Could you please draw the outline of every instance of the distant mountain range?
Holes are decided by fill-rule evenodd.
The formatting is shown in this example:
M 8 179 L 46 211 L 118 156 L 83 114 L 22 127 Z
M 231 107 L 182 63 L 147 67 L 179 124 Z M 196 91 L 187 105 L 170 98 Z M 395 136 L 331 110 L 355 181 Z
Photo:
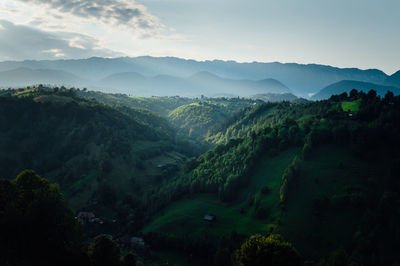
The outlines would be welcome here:
M 77 76 L 68 72 L 58 70 L 44 69 L 38 69 L 34 70 L 25 67 L 21 67 L 16 69 L 0 72 L 0 86 L 6 87 L 9 86 L 15 87 L 20 86 L 32 85 L 40 83 L 47 84 L 68 85 L 77 86 L 89 83 L 83 79 Z
M 233 61 L 223 61 L 219 60 L 207 61 L 188 60 L 172 57 L 160 57 L 141 56 L 143 57 L 104 58 L 94 57 L 86 59 L 68 60 L 45 60 L 37 61 L 33 60 L 0 62 L 0 77 L 7 77 L 0 82 L 0 86 L 29 85 L 25 82 L 35 83 L 60 84 L 71 85 L 109 92 L 121 92 L 130 94 L 159 95 L 170 95 L 184 93 L 181 95 L 212 95 L 223 94 L 235 96 L 250 95 L 264 93 L 284 93 L 291 92 L 300 97 L 307 97 L 318 92 L 325 87 L 344 80 L 349 80 L 393 86 L 400 86 L 400 72 L 390 76 L 377 69 L 362 70 L 355 68 L 338 68 L 330 66 L 312 64 L 280 63 L 276 62 L 272 63 L 240 63 Z M 3 71 L 13 71 L 11 76 Z M 22 73 L 21 68 L 26 72 L 18 76 L 18 72 Z M 34 71 L 38 71 L 36 77 Z
M 126 88 L 126 92 L 136 95 L 150 96 L 153 95 L 169 95 L 196 96 L 203 94 L 209 96 L 214 96 L 223 94 L 237 96 L 246 96 L 261 93 L 289 93 L 290 89 L 278 81 L 273 79 L 267 79 L 258 81 L 246 80 L 235 80 L 223 78 L 206 71 L 201 71 L 187 78 L 182 78 L 166 75 L 158 75 L 154 77 L 146 77 L 135 72 L 119 73 L 111 75 L 97 82 L 97 86 L 114 90 L 118 90 L 121 88 Z
M 335 94 L 340 94 L 344 92 L 349 93 L 353 89 L 360 91 L 368 92 L 370 90 L 375 90 L 379 96 L 384 96 L 387 91 L 392 91 L 396 95 L 400 95 L 400 88 L 398 88 L 391 86 L 378 85 L 378 84 L 363 82 L 351 80 L 344 80 L 339 82 L 332 84 L 326 87 L 310 98 L 313 100 L 317 100 L 326 99 Z

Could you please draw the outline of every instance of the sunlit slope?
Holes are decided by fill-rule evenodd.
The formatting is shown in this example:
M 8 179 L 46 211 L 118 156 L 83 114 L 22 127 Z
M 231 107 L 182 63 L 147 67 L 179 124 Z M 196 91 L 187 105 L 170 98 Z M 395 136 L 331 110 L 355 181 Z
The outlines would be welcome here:
M 275 157 L 270 157 L 266 156 L 261 159 L 254 175 L 250 177 L 250 182 L 248 186 L 241 191 L 237 200 L 231 203 L 224 203 L 219 200 L 218 197 L 210 194 L 203 194 L 193 195 L 188 198 L 179 201 L 172 204 L 163 211 L 161 215 L 157 217 L 144 228 L 143 232 L 157 232 L 179 237 L 191 236 L 192 237 L 200 237 L 205 234 L 217 237 L 225 236 L 228 237 L 234 232 L 241 234 L 248 235 L 260 232 L 268 232 L 272 228 L 276 228 L 276 224 L 281 214 L 279 207 L 279 192 L 282 174 L 285 169 L 299 152 L 296 148 L 281 153 Z M 259 204 L 266 212 L 266 216 L 258 219 L 255 204 Z M 215 222 L 211 223 L 203 220 L 203 217 L 208 214 L 213 214 L 216 218 Z M 266 193 L 261 192 L 263 187 L 268 187 L 269 191 Z

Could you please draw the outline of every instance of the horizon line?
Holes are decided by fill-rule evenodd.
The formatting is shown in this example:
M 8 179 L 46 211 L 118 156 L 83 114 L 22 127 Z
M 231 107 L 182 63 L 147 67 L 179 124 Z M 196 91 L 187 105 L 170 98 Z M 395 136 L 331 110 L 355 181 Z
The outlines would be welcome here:
M 119 59 L 131 59 L 145 57 L 153 58 L 158 59 L 163 59 L 167 58 L 178 59 L 188 61 L 193 61 L 201 63 L 210 62 L 223 62 L 227 63 L 231 62 L 239 64 L 285 64 L 289 65 L 291 64 L 295 65 L 308 66 L 315 66 L 330 67 L 338 69 L 356 69 L 364 71 L 375 70 L 380 71 L 389 76 L 390 76 L 400 71 L 400 69 L 390 74 L 378 68 L 372 68 L 350 67 L 341 67 L 328 64 L 324 63 L 300 63 L 292 61 L 288 62 L 280 61 L 244 61 L 229 59 L 230 60 L 222 59 L 197 59 L 189 58 L 174 56 L 163 56 L 141 55 L 136 56 L 124 56 L 108 57 L 96 56 L 77 58 L 64 58 L 42 59 L 34 59 L 12 60 L 6 60 L 0 61 L 0 63 L 15 62 L 38 61 L 73 61 L 95 59 L 95 58 L 112 60 Z

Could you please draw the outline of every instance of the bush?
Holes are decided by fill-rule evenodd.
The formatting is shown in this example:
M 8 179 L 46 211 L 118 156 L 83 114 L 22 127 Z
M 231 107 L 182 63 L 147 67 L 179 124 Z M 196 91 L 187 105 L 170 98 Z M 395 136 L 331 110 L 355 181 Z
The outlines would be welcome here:
M 280 235 L 273 234 L 267 237 L 258 234 L 252 236 L 241 245 L 240 249 L 236 251 L 235 257 L 237 266 L 261 266 L 268 265 L 291 266 L 296 266 L 301 264 L 299 254 L 290 243 L 284 241 Z

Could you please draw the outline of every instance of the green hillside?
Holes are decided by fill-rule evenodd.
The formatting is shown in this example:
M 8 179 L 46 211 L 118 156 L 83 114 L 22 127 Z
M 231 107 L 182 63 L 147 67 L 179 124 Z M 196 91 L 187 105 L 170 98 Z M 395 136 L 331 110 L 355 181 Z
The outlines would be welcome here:
M 230 140 L 186 164 L 186 174 L 170 182 L 165 190 L 176 193 L 175 201 L 162 210 L 143 230 L 148 240 L 156 250 L 179 250 L 184 258 L 194 253 L 201 260 L 212 260 L 224 254 L 232 254 L 247 236 L 257 233 L 268 234 L 272 232 L 281 234 L 298 248 L 303 261 L 326 264 L 339 258 L 355 265 L 388 265 L 397 260 L 396 249 L 398 236 L 388 233 L 398 230 L 398 212 L 395 207 L 400 201 L 397 193 L 398 151 L 399 143 L 396 132 L 400 126 L 396 106 L 400 103 L 398 98 L 389 93 L 381 100 L 373 91 L 367 94 L 361 93 L 350 97 L 343 95 L 333 97 L 327 101 L 303 104 L 267 104 L 256 106 L 236 115 L 231 124 L 240 124 L 247 133 L 244 137 Z M 205 215 L 215 215 L 215 221 L 211 222 L 202 220 Z M 160 198 L 167 192 L 160 192 Z M 348 109 L 353 112 L 350 117 Z
M 341 105 L 342 110 L 345 111 L 358 112 L 360 108 L 361 100 L 362 99 L 358 99 L 358 100 L 346 102 L 343 102 Z
M 227 115 L 221 106 L 200 102 L 187 105 L 181 106 L 169 113 L 168 117 L 172 124 L 180 128 L 184 133 L 190 137 L 200 137 L 205 135 L 209 127 L 218 123 L 226 119 Z
M 59 88 L 53 89 L 41 87 L 6 91 L 0 99 L 0 171 L 3 178 L 11 178 L 24 169 L 34 169 L 40 174 L 59 184 L 66 197 L 68 204 L 76 210 L 88 210 L 95 211 L 97 215 L 110 219 L 117 218 L 124 222 L 134 219 L 135 224 L 130 230 L 141 224 L 147 216 L 142 211 L 146 203 L 146 194 L 151 192 L 151 188 L 179 173 L 187 157 L 195 154 L 194 147 L 183 140 L 175 140 L 176 132 L 166 119 L 154 113 L 141 109 L 134 109 L 121 106 L 112 107 L 79 97 L 74 90 Z M 135 213 L 142 213 L 140 218 L 133 218 Z M 131 219 L 126 216 L 126 212 L 131 212 Z
M 280 181 L 284 170 L 299 152 L 298 150 L 290 150 L 272 158 L 268 157 L 262 158 L 254 175 L 250 178 L 249 185 L 241 191 L 237 201 L 228 203 L 222 202 L 215 195 L 209 194 L 204 194 L 194 195 L 188 198 L 174 203 L 164 210 L 163 214 L 154 219 L 151 223 L 145 226 L 143 230 L 144 233 L 153 232 L 167 232 L 172 235 L 183 237 L 189 235 L 192 237 L 200 237 L 205 234 L 217 237 L 228 236 L 233 232 L 241 234 L 248 235 L 260 232 L 267 232 L 273 227 L 279 218 L 280 212 L 278 204 L 279 198 Z M 255 212 L 255 206 L 249 203 L 249 198 L 256 197 L 262 207 L 270 209 L 270 215 L 263 219 L 257 219 Z M 211 224 L 202 219 L 207 214 L 212 214 L 217 217 L 216 222 Z M 266 195 L 261 191 L 263 187 L 268 187 L 269 191 Z
M 168 116 L 169 121 L 178 128 L 184 134 L 194 138 L 203 139 L 210 133 L 209 130 L 215 126 L 220 124 L 234 114 L 239 112 L 243 109 L 261 102 L 255 100 L 231 98 L 230 99 L 222 98 L 206 98 L 208 99 L 199 100 L 194 103 L 181 106 L 170 112 Z
M 313 151 L 311 158 L 301 163 L 299 176 L 294 189 L 289 194 L 286 207 L 282 209 L 280 205 L 280 196 L 281 178 L 285 170 L 300 152 L 296 149 L 286 151 L 273 158 L 267 157 L 260 159 L 257 165 L 257 169 L 250 179 L 248 186 L 241 190 L 237 200 L 233 202 L 221 202 L 214 194 L 196 194 L 175 202 L 162 211 L 153 221 L 144 227 L 143 232 L 162 235 L 168 239 L 203 239 L 206 235 L 209 242 L 218 242 L 223 238 L 230 238 L 232 234 L 247 236 L 258 233 L 278 232 L 283 235 L 298 248 L 304 259 L 317 261 L 322 257 L 327 256 L 336 248 L 341 246 L 350 247 L 357 245 L 359 240 L 353 236 L 363 233 L 360 222 L 366 214 L 366 210 L 362 208 L 370 199 L 379 198 L 384 191 L 384 186 L 376 186 L 376 178 L 387 166 L 387 161 L 383 158 L 373 165 L 356 157 L 344 147 L 324 146 Z M 206 214 L 215 215 L 216 221 L 212 223 L 202 220 Z M 259 216 L 258 210 L 264 211 L 266 215 Z M 263 192 L 264 188 L 268 188 L 268 193 Z

